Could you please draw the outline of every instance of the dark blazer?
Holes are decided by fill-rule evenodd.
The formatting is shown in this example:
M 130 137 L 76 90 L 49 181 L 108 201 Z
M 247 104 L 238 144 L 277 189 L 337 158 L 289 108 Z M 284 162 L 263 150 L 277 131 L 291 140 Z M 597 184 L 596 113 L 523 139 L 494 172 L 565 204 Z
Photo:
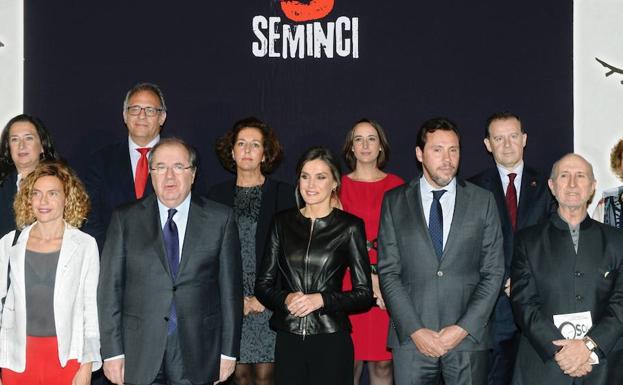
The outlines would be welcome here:
M 242 311 L 242 287 L 240 250 L 237 228 L 230 208 L 196 195 L 192 195 L 178 275 L 174 281 L 171 277 L 165 251 L 156 195 L 152 195 L 146 198 L 121 207 L 113 212 L 102 257 L 98 299 L 102 352 L 104 359 L 125 353 L 125 381 L 129 383 L 151 383 L 161 366 L 167 339 L 167 318 L 172 301 L 175 300 L 178 322 L 178 333 L 185 378 L 195 383 L 211 383 L 219 378 L 220 354 L 238 358 L 241 333 Z
M 468 182 L 457 181 L 455 207 L 449 235 L 440 262 L 435 254 L 421 203 L 420 180 L 416 179 L 386 193 L 382 204 L 379 234 L 379 253 L 378 266 L 382 292 L 392 320 L 388 341 L 390 347 L 416 349 L 409 335 L 421 328 L 437 330 L 456 323 L 470 334 L 454 349 L 458 351 L 473 351 L 489 349 L 488 321 L 498 295 L 503 276 L 503 259 L 502 238 L 497 209 L 492 194 Z
M 105 146 L 91 155 L 89 167 L 87 173 L 83 179 L 90 198 L 92 207 L 86 222 L 82 230 L 95 237 L 101 254 L 106 236 L 106 231 L 110 222 L 112 212 L 117 207 L 125 203 L 131 202 L 136 200 L 134 185 L 133 173 L 130 160 L 128 138 L 121 142 Z M 153 193 L 153 189 L 149 173 L 144 194 L 145 198 Z
M 83 179 L 92 204 L 90 213 L 82 229 L 96 239 L 101 253 L 104 246 L 107 230 L 113 210 L 123 204 L 136 200 L 133 172 L 129 152 L 129 144 L 127 138 L 120 142 L 108 145 L 98 150 L 90 156 L 90 163 L 87 173 Z M 202 181 L 201 173 L 198 169 L 193 186 L 193 192 L 197 194 L 205 194 L 206 190 L 205 185 Z M 153 193 L 153 186 L 149 172 L 143 197 L 147 197 Z
M 556 209 L 556 204 L 550 192 L 547 182 L 548 178 L 529 166 L 524 166 L 519 195 L 517 218 L 517 229 L 522 229 L 547 220 Z M 513 231 L 506 204 L 506 199 L 499 173 L 497 167 L 492 167 L 468 179 L 471 182 L 493 193 L 497 205 L 504 238 L 505 273 L 505 277 L 510 276 L 510 268 L 513 251 Z
M 568 225 L 557 214 L 553 214 L 548 222 L 521 230 L 516 237 L 511 274 L 512 283 L 511 300 L 516 320 L 522 332 L 513 380 L 515 385 L 542 384 L 552 385 L 573 384 L 573 379 L 562 372 L 553 358 L 558 348 L 552 344 L 552 340 L 563 339 L 562 335 L 553 322 L 553 315 L 587 311 L 591 311 L 593 326 L 587 334 L 598 344 L 602 357 L 582 383 L 586 385 L 609 385 L 623 383 L 623 370 L 609 365 L 611 356 L 620 355 L 623 343 L 620 339 L 623 334 L 623 277 L 620 277 L 623 266 L 623 231 L 597 222 L 588 217 L 580 224 L 580 235 L 577 255 L 574 249 Z
M 0 185 L 0 237 L 15 229 L 16 227 L 14 218 L 13 205 L 14 198 L 17 191 L 16 183 L 17 179 L 17 174 L 15 170 L 5 178 Z
M 292 185 L 266 177 L 262 189 L 262 199 L 255 237 L 256 267 L 260 267 L 273 216 L 278 212 L 286 209 L 296 207 L 295 196 L 295 191 Z M 233 207 L 234 203 L 234 191 L 236 180 L 232 179 L 212 186 L 207 193 L 207 197 L 220 203 Z

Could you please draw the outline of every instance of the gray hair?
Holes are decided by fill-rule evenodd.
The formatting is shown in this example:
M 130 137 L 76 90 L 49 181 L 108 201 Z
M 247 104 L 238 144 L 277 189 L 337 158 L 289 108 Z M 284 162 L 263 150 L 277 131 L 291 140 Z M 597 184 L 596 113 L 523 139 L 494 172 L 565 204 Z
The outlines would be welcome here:
M 198 161 L 197 154 L 196 150 L 191 146 L 181 139 L 174 137 L 170 137 L 161 139 L 152 149 L 149 154 L 149 167 L 152 168 L 153 164 L 152 165 L 154 155 L 159 148 L 164 146 L 171 145 L 179 145 L 185 148 L 188 153 L 191 167 L 196 170 Z
M 159 99 L 160 105 L 163 111 L 167 110 L 163 93 L 158 85 L 151 83 L 145 82 L 141 82 L 132 87 L 126 94 L 123 105 L 123 111 L 126 112 L 130 98 L 135 94 L 142 91 L 146 91 L 154 93 Z

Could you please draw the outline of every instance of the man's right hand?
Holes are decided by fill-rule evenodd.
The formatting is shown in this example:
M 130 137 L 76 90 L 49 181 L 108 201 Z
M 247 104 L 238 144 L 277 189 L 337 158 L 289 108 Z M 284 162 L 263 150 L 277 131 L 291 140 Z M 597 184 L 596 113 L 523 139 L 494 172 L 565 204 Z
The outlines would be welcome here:
M 124 358 L 120 358 L 116 359 L 110 360 L 103 362 L 103 370 L 104 374 L 108 380 L 114 384 L 120 385 L 124 385 Z
M 438 333 L 432 330 L 425 328 L 421 328 L 414 332 L 411 336 L 412 341 L 414 342 L 418 350 L 423 354 L 429 357 L 440 357 L 448 352 L 443 346 Z

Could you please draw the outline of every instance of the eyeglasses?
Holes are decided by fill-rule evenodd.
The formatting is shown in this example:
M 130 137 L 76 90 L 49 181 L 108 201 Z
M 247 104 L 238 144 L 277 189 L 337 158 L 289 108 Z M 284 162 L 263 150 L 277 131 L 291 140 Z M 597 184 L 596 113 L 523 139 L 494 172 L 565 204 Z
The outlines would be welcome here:
M 146 116 L 151 117 L 152 117 L 164 111 L 165 110 L 161 108 L 149 107 L 142 107 L 138 105 L 134 105 L 132 106 L 128 106 L 126 109 L 129 115 L 136 116 L 140 115 L 141 111 L 144 111 Z
M 152 168 L 150 168 L 151 172 L 152 172 L 158 175 L 165 175 L 168 169 L 172 169 L 173 173 L 177 175 L 181 175 L 185 170 L 195 168 L 192 166 L 184 166 L 181 164 L 174 164 L 173 166 L 159 165 L 156 166 Z

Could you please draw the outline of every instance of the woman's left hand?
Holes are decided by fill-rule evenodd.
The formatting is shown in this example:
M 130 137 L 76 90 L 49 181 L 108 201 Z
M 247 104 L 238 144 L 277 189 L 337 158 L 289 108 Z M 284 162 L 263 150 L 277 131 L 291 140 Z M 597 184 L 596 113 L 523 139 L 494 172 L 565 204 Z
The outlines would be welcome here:
M 82 364 L 73 379 L 71 385 L 91 385 L 92 367 L 92 363 L 90 362 L 88 363 Z
M 305 294 L 298 297 L 294 300 L 288 305 L 288 309 L 293 316 L 299 317 L 303 317 L 309 314 L 314 311 L 319 309 L 324 306 L 324 303 L 321 294 L 317 293 L 312 294 Z

